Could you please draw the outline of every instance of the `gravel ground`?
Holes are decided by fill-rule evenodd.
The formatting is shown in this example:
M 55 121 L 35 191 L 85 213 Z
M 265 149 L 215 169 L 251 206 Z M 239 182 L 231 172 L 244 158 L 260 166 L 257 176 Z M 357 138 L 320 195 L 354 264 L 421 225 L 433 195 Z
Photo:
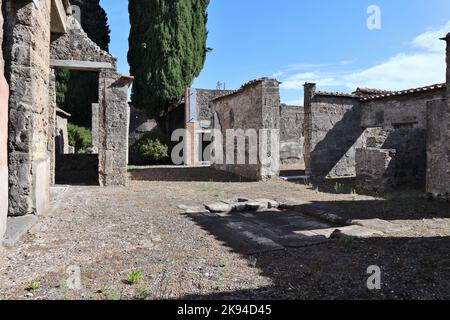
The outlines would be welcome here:
M 320 188 L 282 181 L 260 182 L 228 182 L 222 175 L 219 182 L 214 182 L 209 168 L 206 173 L 200 177 L 192 172 L 188 183 L 181 180 L 187 171 L 171 172 L 169 181 L 138 181 L 139 179 L 164 180 L 164 174 L 133 171 L 134 179 L 128 187 L 71 187 L 53 204 L 52 208 L 17 246 L 0 251 L 0 298 L 9 299 L 165 299 L 169 298 L 206 299 L 214 298 L 233 299 L 237 298 L 258 299 L 439 299 L 450 298 L 450 204 L 420 200 L 414 192 L 391 195 L 385 199 L 344 193 L 320 192 Z M 299 201 L 323 202 L 341 208 L 352 218 L 371 218 L 384 213 L 385 219 L 409 227 L 409 230 L 383 237 L 366 239 L 346 238 L 308 247 L 263 253 L 248 257 L 230 244 L 222 241 L 209 230 L 198 225 L 179 209 L 179 205 L 196 206 L 232 197 L 268 198 L 282 202 Z M 367 268 L 371 265 L 379 265 L 382 271 L 382 290 L 372 291 L 367 289 Z M 81 290 L 72 290 L 66 279 L 72 279 L 72 271 L 81 270 Z

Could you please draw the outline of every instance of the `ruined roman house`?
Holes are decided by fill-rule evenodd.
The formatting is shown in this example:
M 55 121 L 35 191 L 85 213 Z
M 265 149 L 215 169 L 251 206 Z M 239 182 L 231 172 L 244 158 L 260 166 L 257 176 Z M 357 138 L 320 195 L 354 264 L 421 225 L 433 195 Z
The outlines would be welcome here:
M 98 165 L 98 185 L 126 185 L 129 111 L 127 101 L 127 90 L 133 78 L 120 75 L 117 71 L 117 60 L 108 53 L 103 51 L 90 40 L 74 17 L 71 16 L 69 0 L 22 0 L 8 1 L 2 0 L 2 16 L 5 22 L 4 29 L 0 31 L 3 46 L 4 74 L 9 86 L 9 116 L 4 104 L 0 105 L 0 237 L 6 229 L 6 216 L 15 217 L 29 217 L 33 219 L 47 210 L 49 203 L 49 189 L 53 182 L 55 166 L 55 140 L 57 113 L 55 93 L 55 68 L 98 72 L 99 77 L 99 89 L 97 109 L 93 121 L 93 128 L 98 133 L 93 143 L 97 147 Z M 3 136 L 7 129 L 8 144 Z M 2 88 L 2 94 L 6 91 Z
M 365 192 L 386 192 L 402 186 L 412 186 L 422 188 L 435 197 L 446 197 L 450 194 L 449 157 L 449 78 L 449 48 L 450 34 L 442 40 L 447 41 L 447 82 L 424 87 L 400 91 L 389 91 L 361 88 L 351 94 L 341 93 L 318 92 L 314 83 L 305 83 L 305 120 L 304 124 L 305 138 L 304 148 L 306 172 L 314 178 L 333 178 L 356 177 L 359 189 Z

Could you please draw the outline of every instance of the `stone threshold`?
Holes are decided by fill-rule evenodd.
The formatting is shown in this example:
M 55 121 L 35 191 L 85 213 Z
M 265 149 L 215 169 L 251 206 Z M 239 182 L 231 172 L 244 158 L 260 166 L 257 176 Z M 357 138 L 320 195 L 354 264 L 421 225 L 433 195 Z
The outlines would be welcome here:
M 30 215 L 21 216 L 15 217 L 9 217 L 7 220 L 7 226 L 5 235 L 3 241 L 3 246 L 8 247 L 12 247 L 16 245 L 20 240 L 38 221 L 38 217 L 35 215 L 30 214 Z
M 4 247 L 12 247 L 16 245 L 30 230 L 38 224 L 39 217 L 33 214 L 29 214 L 24 216 L 8 217 L 6 231 L 2 243 Z M 57 202 L 61 197 L 69 188 L 68 186 L 55 186 L 50 188 L 50 203 L 51 205 Z

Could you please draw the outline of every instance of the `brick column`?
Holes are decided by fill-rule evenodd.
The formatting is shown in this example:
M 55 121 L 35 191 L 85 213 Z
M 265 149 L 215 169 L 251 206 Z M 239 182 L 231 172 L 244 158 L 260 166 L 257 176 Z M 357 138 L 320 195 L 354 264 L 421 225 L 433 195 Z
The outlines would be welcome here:
M 305 161 L 306 174 L 309 175 L 311 174 L 311 150 L 312 128 L 312 100 L 314 96 L 316 91 L 316 87 L 317 87 L 315 83 L 305 83 L 304 88 L 304 163 Z

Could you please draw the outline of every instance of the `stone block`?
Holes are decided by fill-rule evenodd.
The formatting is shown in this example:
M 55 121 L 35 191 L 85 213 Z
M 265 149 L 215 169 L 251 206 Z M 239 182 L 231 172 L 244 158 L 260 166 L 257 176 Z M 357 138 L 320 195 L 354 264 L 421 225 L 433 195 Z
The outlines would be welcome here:
M 32 167 L 33 177 L 33 198 L 35 213 L 36 215 L 40 215 L 46 212 L 48 208 L 49 204 L 50 190 L 50 158 L 49 157 L 33 161 Z

